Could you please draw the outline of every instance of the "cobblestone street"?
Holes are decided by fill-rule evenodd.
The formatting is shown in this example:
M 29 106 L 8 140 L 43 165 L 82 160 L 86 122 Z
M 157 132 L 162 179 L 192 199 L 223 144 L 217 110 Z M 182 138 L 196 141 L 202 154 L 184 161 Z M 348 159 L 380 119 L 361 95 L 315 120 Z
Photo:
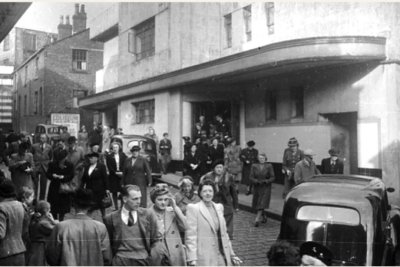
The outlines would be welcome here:
M 275 241 L 279 233 L 280 222 L 275 220 L 269 219 L 266 224 L 260 224 L 259 228 L 254 227 L 255 214 L 244 211 L 240 211 L 235 214 L 234 221 L 234 239 L 232 242 L 234 251 L 243 261 L 242 265 L 249 266 L 259 266 L 268 264 L 266 254 L 270 247 Z

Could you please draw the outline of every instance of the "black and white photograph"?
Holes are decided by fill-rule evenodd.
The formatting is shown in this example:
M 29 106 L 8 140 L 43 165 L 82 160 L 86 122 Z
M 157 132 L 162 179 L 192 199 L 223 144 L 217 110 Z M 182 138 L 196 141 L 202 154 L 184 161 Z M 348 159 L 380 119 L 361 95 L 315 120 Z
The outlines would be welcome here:
M 367 266 L 400 266 L 400 2 L 297 2 L 291 1 L 219 2 L 82 2 L 66 1 L 0 2 L 0 266 Z

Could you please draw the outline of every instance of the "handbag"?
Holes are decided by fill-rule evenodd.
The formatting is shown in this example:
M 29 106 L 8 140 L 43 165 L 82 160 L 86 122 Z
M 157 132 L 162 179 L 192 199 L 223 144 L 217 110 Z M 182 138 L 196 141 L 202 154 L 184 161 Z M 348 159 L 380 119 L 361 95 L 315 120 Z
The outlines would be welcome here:
M 109 193 L 106 193 L 106 196 L 102 199 L 101 204 L 102 208 L 108 208 L 112 206 L 113 202 L 112 198 Z

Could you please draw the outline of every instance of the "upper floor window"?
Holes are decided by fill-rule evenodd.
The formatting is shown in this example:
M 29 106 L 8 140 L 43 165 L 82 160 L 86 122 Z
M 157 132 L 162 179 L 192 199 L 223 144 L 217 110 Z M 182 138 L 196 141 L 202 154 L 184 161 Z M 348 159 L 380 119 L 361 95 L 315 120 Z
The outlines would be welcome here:
M 23 34 L 23 44 L 24 50 L 31 51 L 36 51 L 36 36 L 37 35 L 25 32 Z
M 265 4 L 266 14 L 267 26 L 268 30 L 268 34 L 273 34 L 274 32 L 274 13 L 275 11 L 274 2 L 266 2 Z
M 154 99 L 151 100 L 134 103 L 132 103 L 133 109 L 133 113 L 134 123 L 139 124 L 148 123 L 152 123 L 154 122 L 155 112 L 155 103 Z
M 10 40 L 9 35 L 7 35 L 4 40 L 3 43 L 3 51 L 8 51 L 10 48 Z
M 250 5 L 243 8 L 243 12 L 245 28 L 246 41 L 251 41 L 252 37 L 252 12 L 251 5 Z
M 35 76 L 37 77 L 38 76 L 39 62 L 39 57 L 36 57 L 35 60 Z
M 155 16 L 135 26 L 132 30 L 134 31 L 129 32 L 129 52 L 134 53 L 137 60 L 140 60 L 154 55 L 155 51 Z
M 294 118 L 300 118 L 304 116 L 304 88 L 302 87 L 296 87 L 292 89 L 291 94 L 291 117 Z
M 28 66 L 26 65 L 24 69 L 24 86 L 28 85 L 27 84 L 28 78 Z
M 86 71 L 87 69 L 87 52 L 86 50 L 74 49 L 72 51 L 72 61 L 73 69 L 75 70 L 82 71 Z
M 39 106 L 39 101 L 38 97 L 39 99 L 38 93 L 36 90 L 34 93 L 34 114 L 38 114 Z
M 231 47 L 232 47 L 232 14 L 229 14 L 224 16 L 224 23 L 226 38 L 226 44 L 228 48 Z

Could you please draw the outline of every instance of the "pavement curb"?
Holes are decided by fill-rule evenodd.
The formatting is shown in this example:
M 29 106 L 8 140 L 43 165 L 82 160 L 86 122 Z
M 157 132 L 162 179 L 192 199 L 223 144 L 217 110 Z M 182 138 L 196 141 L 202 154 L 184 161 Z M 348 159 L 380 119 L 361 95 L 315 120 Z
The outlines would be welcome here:
M 281 221 L 282 215 L 272 210 L 267 210 L 265 211 L 268 217 L 275 220 Z M 239 208 L 242 210 L 253 213 L 256 213 L 256 210 L 249 206 L 242 204 L 239 203 Z M 155 180 L 160 182 L 163 183 L 168 184 L 168 186 L 171 186 L 178 189 L 180 188 L 174 183 L 172 183 L 161 178 L 161 177 L 159 178 L 155 178 Z

